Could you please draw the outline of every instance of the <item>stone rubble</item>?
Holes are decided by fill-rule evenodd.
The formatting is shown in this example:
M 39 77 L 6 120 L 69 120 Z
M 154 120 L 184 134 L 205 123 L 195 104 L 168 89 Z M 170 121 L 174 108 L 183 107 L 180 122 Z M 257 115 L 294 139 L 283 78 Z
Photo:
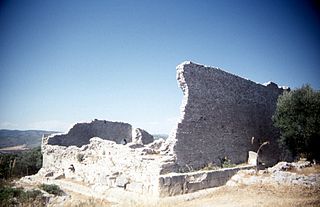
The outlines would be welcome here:
M 143 145 L 152 143 L 154 141 L 154 137 L 151 135 L 146 131 L 142 129 L 138 128 L 136 130 L 135 128 L 133 135 L 132 142 L 137 144 L 141 144 Z
M 311 163 L 307 161 L 300 161 L 292 163 L 284 162 L 280 162 L 274 166 L 266 169 L 267 170 L 260 170 L 257 176 L 254 170 L 241 170 L 230 179 L 227 183 L 227 185 L 231 186 L 244 185 L 265 184 L 288 185 L 292 185 L 315 186 L 320 186 L 320 173 L 316 173 L 305 175 L 298 172 L 307 167 L 311 167 Z

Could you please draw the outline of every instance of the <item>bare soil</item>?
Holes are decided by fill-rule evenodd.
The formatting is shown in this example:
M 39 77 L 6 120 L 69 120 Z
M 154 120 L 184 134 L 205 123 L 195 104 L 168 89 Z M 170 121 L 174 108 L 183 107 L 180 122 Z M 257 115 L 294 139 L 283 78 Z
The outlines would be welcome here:
M 252 185 L 250 186 L 241 186 L 237 187 L 223 186 L 212 192 L 201 197 L 193 199 L 192 198 L 188 199 L 188 195 L 184 195 L 184 199 L 167 199 L 165 198 L 153 204 L 142 204 L 132 203 L 120 204 L 110 203 L 106 201 L 90 198 L 80 195 L 77 199 L 73 193 L 73 201 L 77 200 L 79 202 L 67 202 L 65 206 L 73 207 L 74 206 L 101 206 L 112 207 L 116 206 L 123 207 L 121 206 L 136 207 L 167 207 L 171 206 L 178 207 L 210 207 L 214 206 L 223 207 L 275 207 L 273 206 L 282 207 L 320 207 L 320 187 L 285 186 L 275 185 Z
M 231 207 L 235 206 L 240 207 L 274 207 L 272 206 L 287 207 L 303 206 L 310 207 L 320 207 L 320 188 L 310 188 L 298 186 L 282 186 L 260 185 L 255 185 L 253 186 L 249 186 L 231 187 L 225 186 L 210 194 L 202 198 L 191 201 L 178 204 L 175 204 L 175 206 L 180 207 L 184 206 L 187 207 L 206 207 L 212 206 Z

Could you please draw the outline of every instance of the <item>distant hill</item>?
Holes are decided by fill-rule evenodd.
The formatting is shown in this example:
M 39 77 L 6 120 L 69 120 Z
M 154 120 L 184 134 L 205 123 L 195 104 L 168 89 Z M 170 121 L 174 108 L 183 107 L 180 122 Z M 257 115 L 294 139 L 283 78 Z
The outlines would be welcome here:
M 17 146 L 19 145 L 23 145 L 28 148 L 33 148 L 41 145 L 41 141 L 43 134 L 47 134 L 45 135 L 56 133 L 60 133 L 58 132 L 53 131 L 35 130 L 13 130 L 1 129 L 0 132 L 0 148 L 11 147 Z M 167 139 L 169 135 L 165 134 L 154 134 L 154 139 L 158 139 L 160 138 Z
M 0 132 L 0 148 L 9 147 L 20 145 L 24 145 L 28 148 L 33 148 L 41 145 L 41 139 L 43 135 L 44 134 L 48 134 L 59 133 L 54 131 L 34 130 L 27 130 L 23 131 L 19 130 L 13 130 L 1 129 Z
M 155 140 L 162 138 L 162 139 L 166 140 L 167 139 L 169 135 L 167 134 L 154 134 L 151 136 L 153 136 Z

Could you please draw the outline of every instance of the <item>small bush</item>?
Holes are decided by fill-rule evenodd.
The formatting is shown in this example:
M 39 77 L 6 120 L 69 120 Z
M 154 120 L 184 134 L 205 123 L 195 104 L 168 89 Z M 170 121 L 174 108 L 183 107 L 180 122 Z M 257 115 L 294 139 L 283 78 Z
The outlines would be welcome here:
M 201 170 L 216 170 L 221 168 L 211 163 L 209 163 L 209 164 L 202 168 Z
M 8 186 L 1 186 L 0 189 L 0 206 L 45 206 L 45 202 L 42 199 L 42 195 L 41 191 L 37 190 L 33 190 L 25 191 L 21 188 L 15 188 Z
M 60 196 L 58 195 L 62 195 L 63 191 L 60 188 L 60 187 L 54 184 L 49 184 L 51 185 L 46 184 L 42 184 L 42 185 L 38 187 L 49 193 L 55 195 Z
M 77 153 L 77 159 L 80 163 L 81 162 L 84 160 L 84 154 L 79 153 L 78 155 Z
M 227 157 L 225 157 L 221 159 L 221 167 L 224 168 L 231 168 L 236 166 L 236 164 L 232 163 L 230 159 Z

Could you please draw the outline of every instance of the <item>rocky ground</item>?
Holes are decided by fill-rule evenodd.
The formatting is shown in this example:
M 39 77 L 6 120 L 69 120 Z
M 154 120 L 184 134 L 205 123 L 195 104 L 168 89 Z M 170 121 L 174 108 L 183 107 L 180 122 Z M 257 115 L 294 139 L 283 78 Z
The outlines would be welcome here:
M 136 199 L 131 199 L 129 195 L 124 195 L 122 200 L 113 200 L 111 195 L 109 201 L 97 198 L 72 191 L 65 185 L 66 188 L 62 187 L 65 193 L 63 196 L 51 196 L 49 200 L 48 206 L 105 206 L 109 207 L 116 206 L 157 206 L 164 207 L 168 206 L 185 207 L 193 207 L 220 206 L 224 207 L 239 206 L 281 206 L 285 207 L 294 206 L 320 206 L 320 165 L 311 165 L 311 162 L 301 161 L 303 162 L 291 163 L 281 162 L 271 168 L 264 170 L 260 170 L 257 175 L 254 170 L 243 170 L 238 172 L 225 186 L 203 190 L 194 193 L 172 197 L 162 198 L 158 200 L 150 199 L 146 199 L 140 202 Z M 114 193 L 123 194 L 120 191 Z

